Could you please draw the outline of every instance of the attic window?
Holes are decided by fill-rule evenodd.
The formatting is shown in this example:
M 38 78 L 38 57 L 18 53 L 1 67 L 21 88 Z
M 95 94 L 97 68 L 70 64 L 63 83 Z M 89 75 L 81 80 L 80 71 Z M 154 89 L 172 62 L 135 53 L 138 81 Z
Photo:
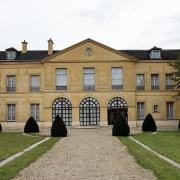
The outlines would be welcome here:
M 18 51 L 14 48 L 13 47 L 11 48 L 6 49 L 6 56 L 8 60 L 12 60 L 16 59 L 16 57 L 18 53 Z
M 152 50 L 150 56 L 151 59 L 161 59 L 161 51 L 159 50 Z
M 10 60 L 14 60 L 16 57 L 17 53 L 14 51 L 11 51 L 7 52 L 7 59 Z

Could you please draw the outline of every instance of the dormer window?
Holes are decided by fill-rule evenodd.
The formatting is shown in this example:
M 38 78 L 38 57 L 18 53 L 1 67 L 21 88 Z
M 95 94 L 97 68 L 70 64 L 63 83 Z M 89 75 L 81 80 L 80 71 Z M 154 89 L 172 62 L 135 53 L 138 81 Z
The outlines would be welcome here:
M 161 59 L 161 54 L 160 50 L 153 50 L 151 53 L 151 59 Z
M 7 53 L 7 59 L 12 60 L 14 60 L 16 57 L 16 52 L 10 52 L 12 51 L 8 52 Z
M 6 49 L 6 56 L 8 60 L 12 60 L 16 59 L 16 57 L 18 52 L 15 48 L 11 47 L 13 48 Z
M 149 51 L 150 53 L 149 52 L 150 59 L 161 59 L 161 48 L 155 47 L 154 47 Z

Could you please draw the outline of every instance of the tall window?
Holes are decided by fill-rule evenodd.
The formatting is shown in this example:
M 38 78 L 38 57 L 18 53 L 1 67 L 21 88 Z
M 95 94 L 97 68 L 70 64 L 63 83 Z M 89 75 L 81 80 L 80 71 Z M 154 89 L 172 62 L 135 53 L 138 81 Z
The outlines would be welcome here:
M 40 90 L 40 76 L 38 75 L 32 75 L 31 78 L 31 82 L 30 89 L 32 92 L 36 92 Z
M 14 104 L 7 104 L 7 121 L 15 121 L 16 119 L 16 105 Z
M 56 90 L 67 90 L 67 69 L 65 68 L 60 68 L 56 69 Z
M 83 87 L 84 91 L 91 91 L 95 90 L 95 69 L 93 68 L 84 68 L 83 72 L 84 76 L 84 89 Z
M 39 113 L 39 104 L 31 104 L 31 116 L 37 121 L 41 120 L 40 119 L 39 116 L 40 118 Z
M 14 75 L 8 75 L 7 78 L 7 92 L 15 92 L 16 90 L 16 76 Z
M 111 69 L 112 73 L 112 89 L 123 89 L 123 81 L 122 68 L 113 68 Z
M 145 103 L 143 102 L 137 102 L 137 119 L 144 119 L 145 117 Z
M 166 107 L 167 105 L 167 110 L 166 108 L 167 112 L 167 119 L 173 119 L 173 104 L 175 103 L 171 102 L 167 102 Z
M 167 74 L 166 73 L 165 78 L 166 89 L 173 89 L 173 78 L 172 80 L 173 76 L 172 74 Z
M 151 89 L 155 89 L 153 90 L 159 89 L 159 75 L 157 74 L 151 74 Z
M 136 77 L 136 89 L 139 90 L 144 90 L 144 83 L 145 85 L 144 78 L 144 74 L 137 74 Z

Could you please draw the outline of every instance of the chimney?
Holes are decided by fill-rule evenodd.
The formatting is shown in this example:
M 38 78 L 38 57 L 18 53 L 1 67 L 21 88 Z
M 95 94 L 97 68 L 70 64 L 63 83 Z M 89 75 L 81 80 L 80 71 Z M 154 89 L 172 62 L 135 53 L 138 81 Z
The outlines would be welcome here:
M 24 40 L 22 43 L 22 53 L 27 53 L 27 45 L 28 43 Z
M 51 38 L 48 40 L 48 55 L 54 54 L 53 53 L 53 45 L 54 43 Z

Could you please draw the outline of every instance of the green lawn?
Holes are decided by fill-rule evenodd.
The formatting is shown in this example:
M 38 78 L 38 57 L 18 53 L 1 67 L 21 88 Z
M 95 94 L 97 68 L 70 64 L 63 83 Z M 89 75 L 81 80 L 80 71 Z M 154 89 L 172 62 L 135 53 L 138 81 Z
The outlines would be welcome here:
M 145 144 L 152 149 L 169 158 L 179 163 L 180 163 L 180 132 L 159 132 L 155 134 L 149 133 L 138 134 L 133 136 L 136 139 Z
M 40 156 L 49 150 L 59 139 L 60 138 L 50 138 L 50 139 L 43 143 L 38 146 L 30 151 L 25 153 L 25 154 L 17 158 L 13 161 L 12 161 L 0 168 L 0 180 L 9 180 L 16 176 L 20 170 L 24 168 L 29 165 L 29 164 L 33 162 Z
M 0 133 L 0 161 L 5 159 L 14 154 L 39 141 L 43 139 L 43 137 L 34 137 L 26 136 L 21 133 Z
M 134 156 L 137 162 L 138 163 L 145 168 L 148 169 L 152 170 L 157 177 L 159 179 L 166 180 L 179 180 L 180 178 L 180 170 L 167 162 L 159 158 L 155 155 L 143 148 L 128 138 L 123 137 L 119 137 L 119 138 L 123 144 L 125 144 L 128 148 L 129 152 Z M 142 142 L 153 149 L 157 151 L 161 154 L 163 154 L 170 158 L 179 162 L 179 156 L 180 148 L 178 149 L 180 146 L 180 133 L 178 132 L 157 132 L 159 133 L 153 135 L 149 133 L 145 133 L 134 135 L 132 136 L 136 139 Z

